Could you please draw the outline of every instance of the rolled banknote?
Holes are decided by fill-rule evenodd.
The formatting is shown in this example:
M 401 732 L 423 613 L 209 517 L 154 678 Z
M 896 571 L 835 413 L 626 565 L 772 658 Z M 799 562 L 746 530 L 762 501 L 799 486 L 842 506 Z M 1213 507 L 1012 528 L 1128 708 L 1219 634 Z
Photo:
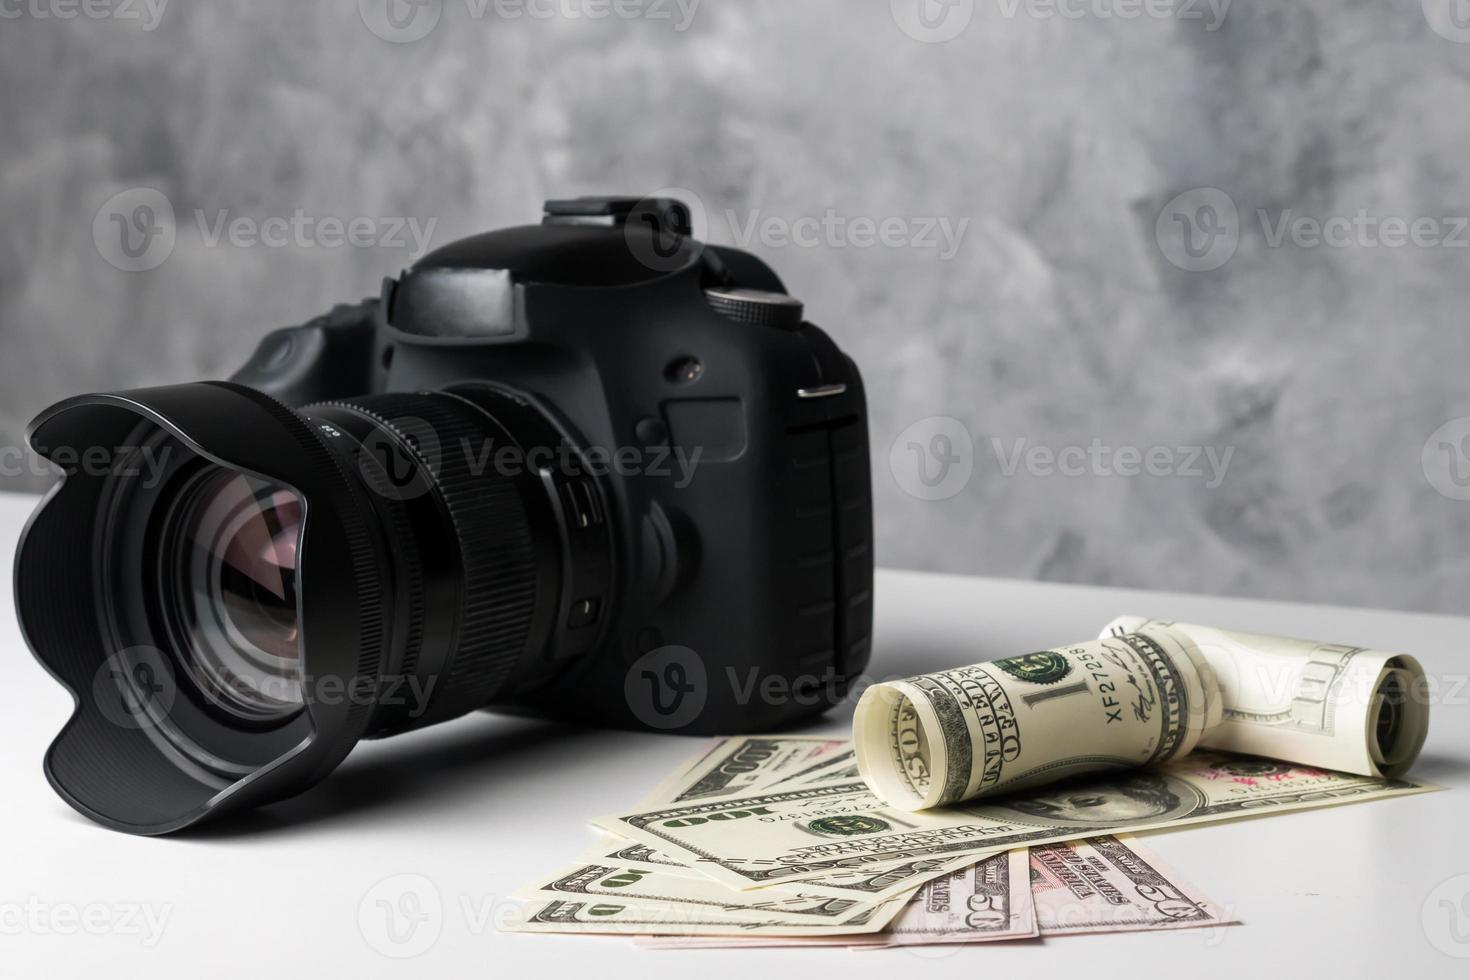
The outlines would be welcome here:
M 1206 747 L 1269 757 L 1299 764 L 1370 776 L 1394 778 L 1406 772 L 1418 756 L 1427 735 L 1428 719 L 1424 670 L 1414 657 L 1358 647 L 1222 630 L 1123 615 L 1104 628 L 1103 636 L 1167 629 L 1189 638 L 1212 668 L 1221 686 L 1223 721 L 1200 741 Z
M 876 685 L 865 692 L 854 713 L 853 738 L 858 768 L 873 793 L 895 808 L 915 811 L 1029 788 L 1080 774 L 1161 763 L 1190 752 L 1221 718 L 1221 702 L 1214 672 L 1187 635 L 1166 628 L 1152 627 L 1138 632 Z

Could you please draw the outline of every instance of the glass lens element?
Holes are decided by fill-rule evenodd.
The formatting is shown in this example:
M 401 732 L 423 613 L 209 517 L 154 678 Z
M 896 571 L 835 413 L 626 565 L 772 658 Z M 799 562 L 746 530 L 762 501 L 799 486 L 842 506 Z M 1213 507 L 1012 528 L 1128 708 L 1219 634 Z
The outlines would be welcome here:
M 297 554 L 305 508 L 300 498 L 289 489 L 236 472 L 215 470 L 187 491 L 173 517 L 163 581 L 172 586 L 173 619 L 178 633 L 180 658 L 200 691 L 218 706 L 244 717 L 263 721 L 289 717 L 303 706 L 297 571 Z

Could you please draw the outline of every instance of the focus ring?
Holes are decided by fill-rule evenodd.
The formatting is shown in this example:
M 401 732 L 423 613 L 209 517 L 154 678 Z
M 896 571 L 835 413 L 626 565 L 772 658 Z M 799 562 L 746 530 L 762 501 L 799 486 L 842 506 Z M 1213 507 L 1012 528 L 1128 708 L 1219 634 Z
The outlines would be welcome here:
M 457 399 L 435 394 L 384 394 L 342 403 L 372 417 L 419 461 L 449 516 L 458 546 L 461 575 L 458 634 L 453 656 L 443 677 L 433 679 L 435 695 L 416 725 L 427 725 L 482 707 L 500 691 L 522 660 L 531 640 L 537 600 L 537 569 L 535 544 L 525 501 L 513 478 L 498 472 L 490 464 L 498 447 L 493 420 Z
M 423 557 L 408 517 L 400 507 L 386 506 L 380 512 L 391 547 L 399 559 L 391 564 L 389 608 L 404 621 L 391 633 L 389 658 L 396 654 L 396 663 L 384 662 L 385 682 L 397 684 L 417 676 L 425 639 L 426 587 Z M 371 729 L 364 737 L 378 737 L 399 730 L 420 706 L 412 697 L 400 697 L 378 706 Z M 367 458 L 367 450 L 358 444 L 353 455 L 354 467 L 362 476 L 369 491 L 386 500 L 392 500 L 395 489 L 389 475 Z M 371 413 L 346 408 L 379 427 L 388 424 Z

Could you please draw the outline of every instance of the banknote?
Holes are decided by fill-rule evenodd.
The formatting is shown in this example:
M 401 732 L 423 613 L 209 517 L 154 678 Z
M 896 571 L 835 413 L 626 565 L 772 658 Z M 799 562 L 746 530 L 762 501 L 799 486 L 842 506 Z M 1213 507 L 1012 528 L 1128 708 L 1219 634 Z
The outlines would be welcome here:
M 807 771 L 838 755 L 850 755 L 850 744 L 844 740 L 827 737 L 778 735 L 774 736 L 737 736 L 712 740 L 700 754 L 649 792 L 643 800 L 650 806 L 692 800 L 702 800 L 740 793 L 771 784 L 786 776 Z
M 662 936 L 641 938 L 637 944 L 652 949 L 671 949 L 847 943 L 855 948 L 978 942 L 1091 933 L 1151 931 L 1157 929 L 1196 929 L 1232 924 L 1235 917 L 1208 898 L 1135 838 L 1103 836 L 993 855 L 964 872 L 935 879 L 919 890 L 883 932 L 865 936 L 816 939 L 750 936 L 694 937 Z M 1007 886 L 1002 900 L 1001 883 Z
M 896 809 L 919 810 L 1022 791 L 1080 775 L 1159 764 L 1188 754 L 1220 719 L 1220 694 L 1212 670 L 1188 637 L 1161 626 L 1147 630 L 875 685 L 864 692 L 853 715 L 853 742 L 860 773 L 876 795 Z
M 812 937 L 871 934 L 880 931 L 903 907 L 903 899 L 888 900 L 846 921 L 792 923 L 784 919 L 735 919 L 714 915 L 704 910 L 652 906 L 622 901 L 553 899 L 528 902 L 499 927 L 504 931 L 525 932 L 686 936 L 771 936 Z
M 1030 891 L 1030 876 L 1025 848 L 999 854 L 927 883 L 911 898 L 881 933 L 860 936 L 813 938 L 770 936 L 655 936 L 639 938 L 637 944 L 646 948 L 665 949 L 720 948 L 847 944 L 856 948 L 868 948 L 1008 940 L 1036 937 L 1037 931 Z M 744 894 L 764 894 L 764 890 Z
M 679 936 L 759 936 L 799 938 L 871 932 L 880 910 L 886 922 L 921 882 L 958 866 L 958 860 L 929 859 L 900 863 L 890 868 L 842 870 L 790 889 L 767 889 L 758 895 L 725 887 L 649 845 L 605 834 L 580 862 L 533 882 L 516 896 L 529 904 L 511 930 L 555 932 L 651 932 Z M 811 767 L 837 751 L 852 756 L 846 741 L 795 736 L 721 738 L 714 740 L 643 798 L 647 806 L 716 799 Z
M 801 880 L 800 887 L 804 892 L 836 898 L 861 898 L 869 901 L 908 896 L 923 883 L 965 867 L 974 862 L 970 857 L 961 855 L 935 858 L 923 857 L 882 864 L 835 869 Z M 694 866 L 694 873 L 706 876 L 699 866 Z
M 782 780 L 774 785 L 786 787 L 807 786 L 833 782 L 848 782 L 862 778 L 854 752 L 849 751 L 831 759 L 807 771 Z
M 1039 930 L 1043 937 L 1085 933 L 1195 928 L 1225 925 L 1237 922 L 1231 914 L 1214 903 L 1135 838 L 1106 836 L 1041 846 L 1029 850 L 1030 888 Z
M 855 771 L 856 763 L 855 753 L 850 747 L 850 743 L 843 743 L 849 747 L 799 771 L 783 776 L 765 785 L 780 785 L 785 786 L 815 782 L 819 782 L 846 771 L 851 770 Z
M 924 882 L 964 867 L 973 862 L 965 856 L 945 859 L 924 858 L 887 864 L 832 871 L 822 875 L 801 880 L 803 892 L 830 898 L 852 898 L 874 900 L 909 894 Z M 707 881 L 709 877 L 696 868 L 645 844 L 626 840 L 608 834 L 603 836 L 598 845 L 583 855 L 582 864 L 613 864 L 630 869 L 653 871 Z
M 1424 672 L 1418 661 L 1410 656 L 1339 644 L 1226 631 L 1208 627 L 1123 616 L 1104 627 L 1104 636 L 1165 627 L 1190 638 L 1211 666 L 1221 686 L 1224 720 L 1200 741 L 1204 747 L 1248 753 L 1364 775 L 1393 777 L 1405 774 L 1417 757 L 1427 735 L 1429 715 Z
M 741 917 L 760 922 L 783 922 L 790 924 L 843 922 L 870 915 L 883 901 L 863 898 L 833 898 L 802 891 L 798 885 L 744 892 L 736 891 L 711 880 L 636 869 L 624 865 L 579 863 L 546 876 L 514 895 L 518 900 L 583 902 L 601 900 L 647 907 L 687 909 L 724 918 Z
M 613 863 L 642 870 L 659 871 L 704 877 L 687 865 L 645 844 L 617 837 L 611 834 L 602 834 L 595 845 L 583 855 L 584 861 L 592 863 Z
M 1030 868 L 1027 849 L 1022 848 L 992 856 L 954 873 L 933 880 L 919 889 L 881 935 L 885 946 L 927 945 L 945 943 L 974 943 L 1037 937 L 1039 931 L 1031 894 Z M 764 889 L 747 894 L 761 894 Z
M 733 791 L 712 789 L 710 774 L 746 764 L 734 760 L 758 760 L 759 776 L 741 781 L 741 785 L 786 785 L 793 776 L 802 776 L 802 785 L 827 773 L 844 773 L 855 779 L 850 742 L 786 736 L 736 736 L 716 739 L 641 800 L 640 809 L 676 803 L 695 798 L 712 799 Z M 907 895 L 924 882 L 973 863 L 961 858 L 925 858 L 898 862 L 882 868 L 870 867 L 843 868 L 803 881 L 804 893 L 835 899 L 856 899 L 869 902 Z M 581 863 L 591 865 L 612 864 L 629 870 L 650 871 L 708 880 L 707 876 L 684 860 L 643 842 L 606 834 L 583 857 Z M 829 762 L 841 763 L 837 770 L 830 769 Z
M 1236 921 L 1136 839 L 1105 836 L 1015 850 L 986 859 L 965 872 L 932 881 L 919 890 L 881 936 L 887 937 L 888 945 L 979 942 L 1034 936 L 1050 937 L 1082 933 L 1140 931 L 1220 926 Z M 1002 899 L 1000 869 L 1009 868 L 1011 889 Z M 965 887 L 966 876 L 987 879 L 987 887 Z M 1000 921 L 1002 908 L 1012 916 L 1008 927 Z
M 1439 788 L 1405 778 L 1386 780 L 1338 773 L 1220 752 L 1198 752 L 1160 767 L 1127 771 L 1109 778 L 1066 783 L 1023 794 L 916 813 L 890 807 L 859 781 L 782 789 L 704 802 L 677 804 L 594 820 L 600 828 L 654 848 L 732 888 L 753 889 L 860 869 L 877 870 L 915 860 L 985 857 L 1005 850 L 1133 830 L 1184 827 L 1208 822 L 1395 797 Z
M 850 742 L 819 736 L 723 736 L 708 740 L 700 750 L 640 799 L 634 809 L 642 809 L 695 799 L 707 799 L 762 788 L 803 772 L 820 771 L 834 757 L 852 760 Z M 582 857 L 585 863 L 611 863 L 635 869 L 700 875 L 683 863 L 644 844 L 632 842 L 611 834 L 602 836 Z

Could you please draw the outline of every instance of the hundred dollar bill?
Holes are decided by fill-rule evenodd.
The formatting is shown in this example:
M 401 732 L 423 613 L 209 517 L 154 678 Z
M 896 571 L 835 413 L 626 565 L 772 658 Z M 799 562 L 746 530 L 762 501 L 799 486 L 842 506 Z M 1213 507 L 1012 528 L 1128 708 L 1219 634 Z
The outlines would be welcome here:
M 792 788 L 704 802 L 667 806 L 593 821 L 604 829 L 655 848 L 729 886 L 743 890 L 788 883 L 857 869 L 882 870 L 892 863 L 967 857 L 973 861 L 1004 850 L 1134 830 L 1173 827 L 1414 794 L 1439 787 L 1406 779 L 1373 779 L 1218 752 L 1201 752 L 1153 769 L 1137 770 L 956 807 L 913 813 L 890 806 L 858 782 Z
M 1427 734 L 1428 718 L 1424 672 L 1418 661 L 1410 656 L 1350 646 L 1244 633 L 1123 616 L 1104 628 L 1104 636 L 1165 627 L 1191 638 L 1215 672 L 1222 691 L 1223 721 L 1200 741 L 1202 746 L 1253 754 L 1364 775 L 1394 777 L 1407 772 L 1421 750 Z
M 833 869 L 801 881 L 801 890 L 813 894 L 836 898 L 860 898 L 869 901 L 908 896 L 923 883 L 960 869 L 972 862 L 965 855 L 945 858 L 919 858 L 878 865 Z M 692 871 L 702 877 L 708 877 L 697 865 Z
M 1029 855 L 1031 892 L 1041 936 L 1087 933 L 1196 928 L 1235 924 L 1238 920 L 1207 897 L 1133 837 L 1104 836 L 1032 848 Z
M 804 893 L 836 899 L 878 900 L 906 896 L 923 883 L 971 864 L 969 857 L 961 856 L 947 859 L 925 858 L 833 871 L 801 881 Z M 659 872 L 704 881 L 710 880 L 707 874 L 664 853 L 641 843 L 605 835 L 602 841 L 582 858 L 581 864 L 613 864 L 632 870 Z
M 806 742 L 806 761 L 820 760 L 800 770 L 809 779 L 828 771 L 827 761 L 839 761 L 852 766 L 850 742 L 789 736 L 738 737 L 717 739 L 647 795 L 635 808 L 644 809 L 697 799 L 712 799 L 731 793 L 731 780 L 718 789 L 711 787 L 710 773 L 722 771 L 732 759 L 762 759 L 760 776 L 738 782 L 743 785 L 783 785 Z M 970 864 L 964 857 L 897 862 L 884 868 L 864 867 L 838 870 L 803 881 L 804 892 L 833 899 L 854 899 L 869 902 L 908 895 L 923 882 Z M 631 870 L 657 872 L 708 880 L 707 876 L 684 861 L 647 844 L 608 833 L 582 857 L 582 865 L 614 865 Z M 760 743 L 779 743 L 774 751 Z
M 883 902 L 856 898 L 832 898 L 805 892 L 798 886 L 739 892 L 706 878 L 687 877 L 608 864 L 577 864 L 544 878 L 513 896 L 519 899 L 579 901 L 602 899 L 645 906 L 693 909 L 723 917 L 749 917 L 759 922 L 776 921 L 798 924 L 805 922 L 841 922 L 868 915 Z
M 895 899 L 879 904 L 846 921 L 793 923 L 783 919 L 733 919 L 717 916 L 703 910 L 651 906 L 621 901 L 601 900 L 570 901 L 558 898 L 534 901 L 524 905 L 512 919 L 499 927 L 504 931 L 523 932 L 693 936 L 775 936 L 812 937 L 871 934 L 880 930 L 902 909 L 903 900 Z
M 650 791 L 644 799 L 650 805 L 711 798 L 739 793 L 773 783 L 784 777 L 806 771 L 850 750 L 850 744 L 845 740 L 822 737 L 778 735 L 774 736 L 736 736 L 712 740 L 705 751 Z
M 1002 853 L 931 881 L 920 889 L 881 933 L 856 937 L 806 939 L 787 937 L 647 937 L 636 941 L 640 947 L 665 949 L 720 948 L 845 944 L 860 948 L 997 941 L 1036 937 L 1038 933 L 1031 895 L 1027 853 L 1024 848 Z
M 848 752 L 808 771 L 775 784 L 784 787 L 810 786 L 833 782 L 849 782 L 856 779 L 861 779 L 861 775 L 854 752 Z
M 705 746 L 635 804 L 637 810 L 690 800 L 712 798 L 749 791 L 777 782 L 793 773 L 820 769 L 834 757 L 851 758 L 850 744 L 844 740 L 803 736 L 735 736 L 710 739 Z M 643 870 L 696 874 L 685 865 L 652 848 L 611 835 L 604 835 L 584 856 L 585 863 L 611 863 Z
M 1214 673 L 1189 638 L 1166 628 L 1149 630 L 877 685 L 864 692 L 854 714 L 853 738 L 859 770 L 874 793 L 897 809 L 918 810 L 1028 789 L 1081 774 L 1158 764 L 1189 753 L 1220 719 L 1220 700 Z
M 613 863 L 638 869 L 688 875 L 697 873 L 686 865 L 654 848 L 610 834 L 604 834 L 594 846 L 583 855 L 584 862 L 594 863 Z
M 707 799 L 758 789 L 790 776 L 792 772 L 820 768 L 833 757 L 852 758 L 851 744 L 840 739 L 816 738 L 812 736 L 785 735 L 779 736 L 729 736 L 713 739 L 634 804 L 635 811 L 693 799 Z M 647 871 L 699 874 L 687 866 L 646 845 L 606 834 L 582 858 L 590 864 L 608 862 Z
M 840 751 L 800 771 L 782 777 L 766 785 L 805 785 L 815 781 L 819 782 L 856 766 L 856 758 L 850 742 L 843 742 L 847 747 L 845 751 Z

